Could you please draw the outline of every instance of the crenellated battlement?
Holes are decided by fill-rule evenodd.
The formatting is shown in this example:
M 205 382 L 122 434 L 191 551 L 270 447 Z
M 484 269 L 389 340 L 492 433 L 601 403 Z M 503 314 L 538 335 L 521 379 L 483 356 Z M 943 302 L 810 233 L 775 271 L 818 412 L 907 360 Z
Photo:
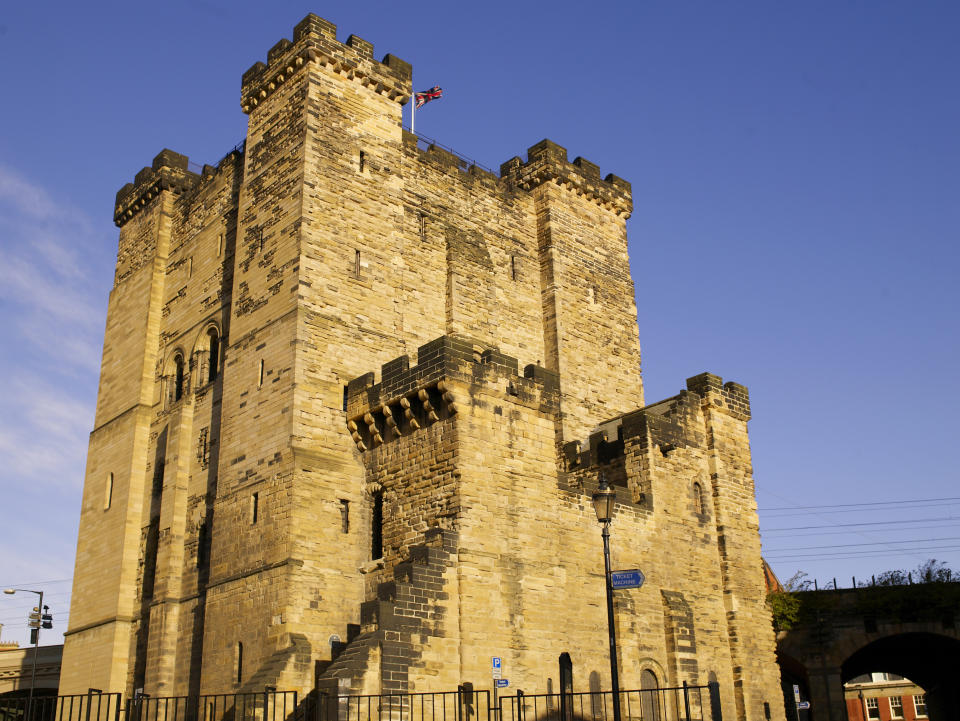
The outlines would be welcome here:
M 723 410 L 739 420 L 745 421 L 751 419 L 751 410 L 748 390 L 746 386 L 733 382 L 724 383 L 721 377 L 708 373 L 703 373 L 687 379 L 686 383 L 688 390 L 696 393 L 702 398 L 704 403 L 709 403 L 712 407 Z
M 564 444 L 563 453 L 567 470 L 583 469 L 607 464 L 623 456 L 627 445 L 635 438 L 642 451 L 657 448 L 664 457 L 677 448 L 703 447 L 705 440 L 698 424 L 693 422 L 703 404 L 723 411 L 740 420 L 746 421 L 750 419 L 749 395 L 746 386 L 733 382 L 724 383 L 721 377 L 708 373 L 703 373 L 686 380 L 687 389 L 674 396 L 636 410 L 605 422 L 585 440 L 570 441 Z
M 502 178 L 525 190 L 530 190 L 545 183 L 553 182 L 588 198 L 617 214 L 629 217 L 632 212 L 632 193 L 630 183 L 612 174 L 602 177 L 598 166 L 578 156 L 572 163 L 568 162 L 567 149 L 549 140 L 545 139 L 528 149 L 528 158 L 526 164 L 517 156 L 502 164 L 500 170 Z
M 164 190 L 170 190 L 178 194 L 195 187 L 201 179 L 201 175 L 188 170 L 189 157 L 164 148 L 154 159 L 151 166 L 143 168 L 135 177 L 134 182 L 125 184 L 116 194 L 114 221 L 118 228 L 122 226 Z M 204 166 L 202 175 L 213 174 L 215 169 L 210 166 Z
M 266 64 L 258 61 L 243 74 L 241 92 L 243 112 L 249 114 L 264 100 L 281 85 L 287 82 L 310 62 L 315 62 L 329 70 L 360 83 L 402 105 L 410 99 L 412 71 L 410 64 L 388 53 L 380 62 L 373 59 L 373 44 L 355 35 L 350 35 L 344 44 L 336 40 L 336 25 L 313 14 L 309 14 L 294 27 L 293 41 L 282 39 L 269 50 Z
M 517 359 L 462 336 L 444 335 L 419 347 L 416 366 L 410 367 L 409 356 L 403 355 L 382 365 L 380 383 L 375 383 L 375 375 L 371 372 L 350 381 L 347 388 L 347 425 L 359 450 L 363 451 L 456 414 L 465 399 L 455 395 L 453 384 L 459 381 L 473 386 L 498 379 L 508 381 L 504 388 L 509 395 L 558 408 L 559 383 L 557 374 L 538 365 L 528 364 L 520 377 Z
M 151 166 L 143 168 L 136 175 L 133 183 L 127 183 L 117 193 L 115 202 L 114 221 L 117 226 L 121 227 L 148 205 L 164 190 L 169 190 L 179 195 L 194 189 L 207 180 L 215 176 L 224 165 L 243 155 L 242 145 L 235 148 L 222 158 L 216 167 L 206 164 L 202 166 L 200 174 L 189 170 L 189 157 L 167 149 L 162 150 L 154 159 Z
M 469 159 L 461 156 L 451 150 L 444 148 L 409 131 L 404 128 L 403 133 L 404 150 L 411 156 L 426 164 L 432 165 L 439 169 L 447 171 L 457 170 L 464 175 L 482 182 L 489 188 L 495 188 L 501 181 L 497 174 Z

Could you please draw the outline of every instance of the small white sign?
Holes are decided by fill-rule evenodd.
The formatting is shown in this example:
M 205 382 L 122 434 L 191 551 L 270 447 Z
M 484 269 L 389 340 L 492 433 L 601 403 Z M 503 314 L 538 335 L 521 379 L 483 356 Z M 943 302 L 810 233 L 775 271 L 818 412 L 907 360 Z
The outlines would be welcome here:
M 800 699 L 800 689 L 799 685 L 795 684 L 793 685 L 793 689 L 794 697 L 796 702 L 799 703 Z

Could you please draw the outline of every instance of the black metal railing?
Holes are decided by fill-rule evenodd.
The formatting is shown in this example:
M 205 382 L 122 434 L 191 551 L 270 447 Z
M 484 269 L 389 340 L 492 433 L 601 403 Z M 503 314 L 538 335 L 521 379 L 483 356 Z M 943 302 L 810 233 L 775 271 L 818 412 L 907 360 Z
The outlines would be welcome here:
M 491 704 L 489 691 L 461 688 L 456 691 L 444 692 L 406 693 L 367 695 L 338 695 L 321 692 L 316 697 L 317 708 L 314 716 L 307 715 L 303 721 L 490 721 Z
M 468 683 L 454 691 L 357 695 L 339 695 L 332 690 L 317 689 L 301 698 L 296 691 L 276 691 L 269 687 L 262 692 L 166 697 L 139 695 L 123 704 L 121 695 L 95 692 L 68 696 L 0 699 L 0 721 L 613 721 L 613 696 L 611 691 L 540 694 L 525 694 L 521 691 L 492 701 L 490 691 L 473 689 Z M 619 691 L 621 721 L 718 721 L 720 717 L 719 685 L 691 686 L 685 683 L 682 687 Z
M 188 696 L 172 697 L 159 697 L 155 698 L 143 695 L 139 695 L 127 701 L 125 711 L 125 721 L 185 721 L 191 717 L 189 712 L 190 700 Z
M 58 696 L 36 696 L 32 698 L 0 698 L 0 721 L 119 721 L 121 713 L 122 703 L 121 694 L 91 692 L 86 694 L 81 694 Z
M 263 692 L 201 695 L 197 697 L 153 697 L 142 695 L 127 701 L 125 721 L 293 721 L 304 715 L 298 704 L 298 694 L 294 691 L 278 691 L 268 690 Z
M 516 695 L 499 697 L 498 721 L 613 721 L 613 693 L 608 691 L 555 694 L 528 694 L 518 691 Z M 712 718 L 711 698 L 709 686 L 690 686 L 685 683 L 683 687 L 648 689 L 624 690 L 619 692 L 622 721 L 707 721 Z
M 469 170 L 470 166 L 475 166 L 480 169 L 499 177 L 499 172 L 492 169 L 440 142 L 430 137 L 418 132 L 413 132 L 417 139 L 417 147 L 423 150 L 427 150 L 431 145 L 442 149 L 453 155 L 460 161 L 459 165 L 460 169 L 465 171 Z M 408 126 L 403 126 L 406 131 L 411 132 Z

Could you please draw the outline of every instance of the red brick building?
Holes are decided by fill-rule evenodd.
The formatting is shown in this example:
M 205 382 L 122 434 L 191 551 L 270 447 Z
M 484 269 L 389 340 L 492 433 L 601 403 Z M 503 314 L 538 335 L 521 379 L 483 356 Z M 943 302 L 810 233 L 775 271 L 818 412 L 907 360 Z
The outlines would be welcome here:
M 847 711 L 849 721 L 913 721 L 917 718 L 921 721 L 927 718 L 927 708 L 923 689 L 908 680 L 894 674 L 875 673 L 860 676 L 845 684 L 845 695 Z

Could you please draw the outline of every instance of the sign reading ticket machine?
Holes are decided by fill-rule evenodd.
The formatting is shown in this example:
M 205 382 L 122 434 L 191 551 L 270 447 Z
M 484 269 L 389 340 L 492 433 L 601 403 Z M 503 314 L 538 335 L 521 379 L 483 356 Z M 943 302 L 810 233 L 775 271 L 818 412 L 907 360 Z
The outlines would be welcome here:
M 631 569 L 633 570 L 611 571 L 611 587 L 614 589 L 619 589 L 640 588 L 643 584 L 645 580 L 645 575 L 638 569 Z

